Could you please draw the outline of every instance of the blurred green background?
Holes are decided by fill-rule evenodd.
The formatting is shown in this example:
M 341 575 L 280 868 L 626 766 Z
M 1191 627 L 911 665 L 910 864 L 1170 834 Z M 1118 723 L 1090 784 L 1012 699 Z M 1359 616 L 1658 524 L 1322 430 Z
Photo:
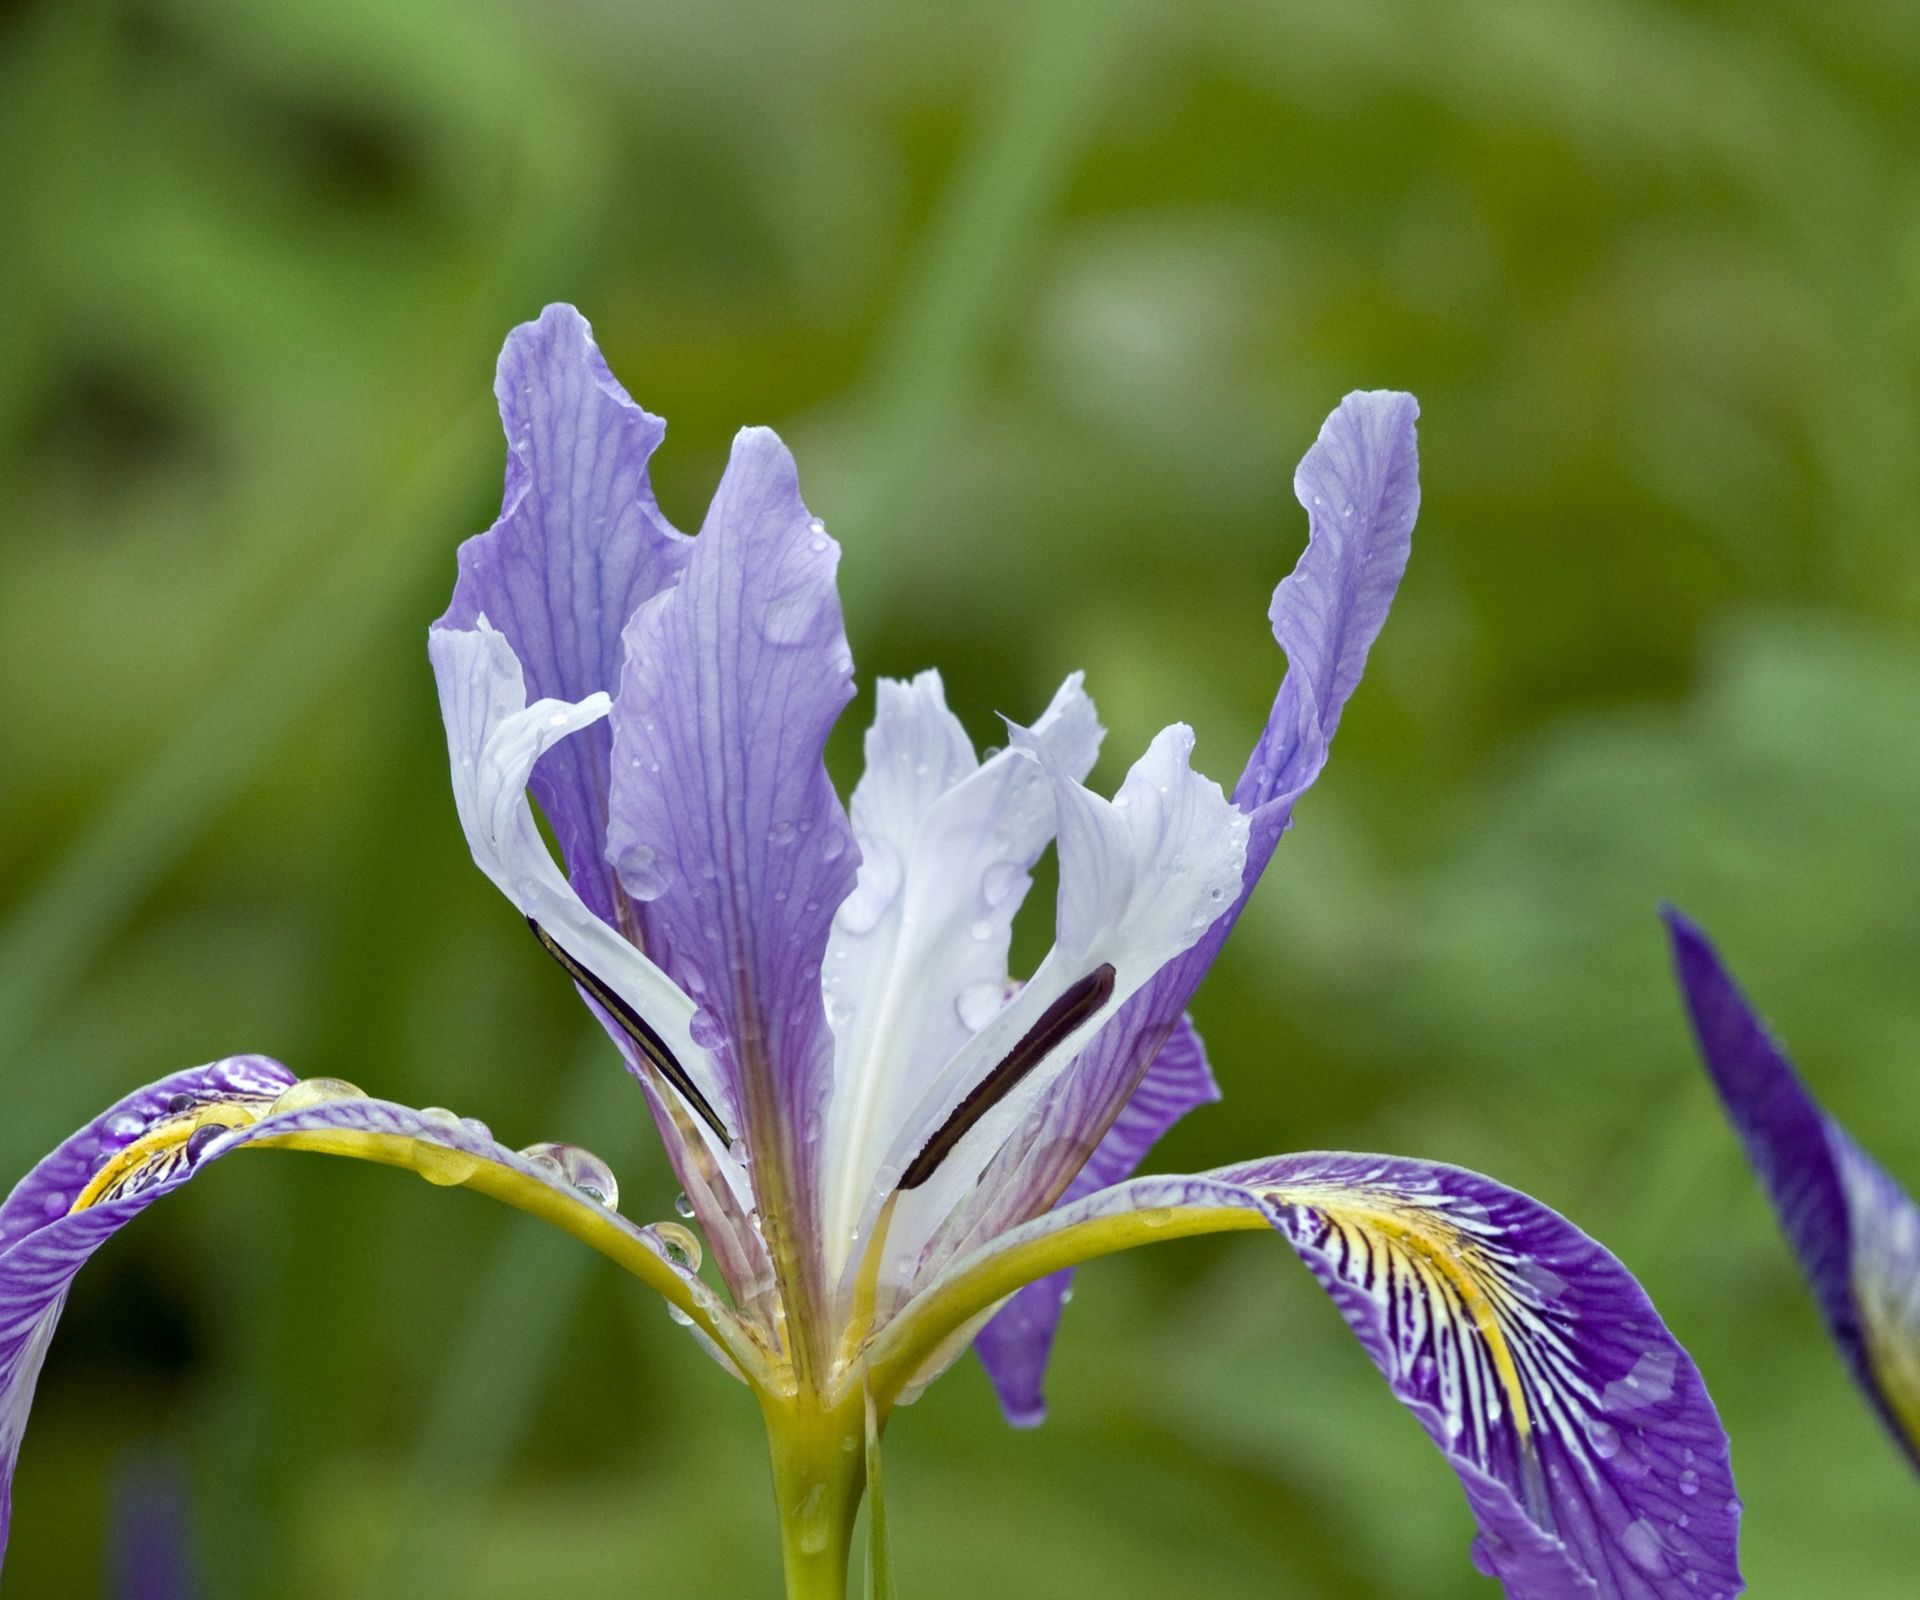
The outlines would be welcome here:
M 465 853 L 450 801 L 423 631 L 450 591 L 454 547 L 497 507 L 502 452 L 489 383 L 504 332 L 554 298 L 578 302 L 634 395 L 673 423 L 655 478 L 668 514 L 694 527 L 737 424 L 770 421 L 797 447 L 810 500 L 836 531 L 861 681 L 936 663 L 979 740 L 1081 665 L 1109 723 L 1108 781 L 1165 721 L 1192 720 L 1207 771 L 1234 775 L 1279 673 L 1263 609 L 1305 537 L 1290 469 L 1345 389 L 1403 385 L 1422 397 L 1425 504 L 1409 579 L 1323 779 L 1196 1011 L 1229 1098 L 1181 1127 L 1154 1162 L 1173 1170 L 1291 1148 L 1391 1149 L 1480 1167 L 1562 1208 L 1627 1259 L 1700 1362 L 1732 1433 L 1756 1594 L 1911 1595 L 1920 1491 L 1850 1390 L 1688 1049 L 1653 909 L 1670 895 L 1714 929 L 1833 1107 L 1908 1184 L 1920 1184 L 1920 545 L 1918 11 L 1872 0 L 1657 3 L 832 5 L 14 0 L 0 6 L 0 1157 L 11 1174 L 128 1086 L 239 1049 L 486 1118 L 510 1143 L 570 1137 L 616 1162 L 629 1214 L 668 1216 L 674 1186 L 614 1055 Z M 21 1461 L 8 1594 L 92 1594 L 128 1461 L 184 1461 L 207 1596 L 771 1595 L 778 1560 L 755 1412 L 642 1291 L 567 1241 L 476 1199 L 346 1163 L 243 1160 L 154 1212 L 79 1279 Z M 970 1360 L 891 1430 L 891 1524 L 910 1596 L 1480 1596 L 1456 1485 L 1281 1244 L 1241 1237 L 1102 1263 L 1070 1308 L 1041 1432 L 1008 1431 Z

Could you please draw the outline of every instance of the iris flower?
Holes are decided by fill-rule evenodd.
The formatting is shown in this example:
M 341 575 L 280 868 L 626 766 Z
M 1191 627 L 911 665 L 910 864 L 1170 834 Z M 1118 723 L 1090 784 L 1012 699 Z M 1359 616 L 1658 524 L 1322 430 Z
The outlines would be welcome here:
M 1920 1208 L 1813 1099 L 1769 1030 L 1745 998 L 1702 930 L 1671 908 L 1666 915 L 1676 970 L 1700 1051 L 1724 1107 L 1771 1202 L 1825 1322 L 1852 1375 L 1908 1460 L 1920 1470 Z
M 515 1154 L 449 1111 L 414 1111 L 247 1056 L 176 1075 L 118 1104 L 43 1162 L 0 1209 L 0 1441 L 10 1471 L 35 1374 L 73 1272 L 131 1216 L 229 1151 L 277 1147 L 359 1156 L 492 1194 L 567 1229 L 657 1289 L 706 1350 L 753 1392 L 767 1424 L 790 1596 L 842 1596 L 853 1520 L 890 1417 L 971 1345 L 979 1350 L 1014 1421 L 1038 1420 L 1041 1378 L 1074 1265 L 1132 1246 L 1227 1229 L 1277 1230 L 1326 1289 L 1363 1348 L 1457 1473 L 1478 1528 L 1472 1555 L 1512 1596 L 1709 1597 L 1737 1593 L 1737 1511 L 1725 1438 L 1695 1367 L 1619 1262 L 1544 1205 L 1477 1175 L 1428 1161 L 1339 1153 L 1280 1155 L 1186 1176 L 1133 1176 L 1160 1133 L 1218 1092 L 1185 1009 L 1316 775 L 1403 573 L 1418 502 L 1413 400 L 1403 394 L 1352 394 L 1331 416 L 1295 476 L 1311 539 L 1269 610 L 1288 672 L 1231 796 L 1191 767 L 1188 728 L 1162 731 L 1108 799 L 1084 786 L 1103 734 L 1078 674 L 995 752 L 977 753 L 932 674 L 879 685 L 863 775 L 844 808 L 822 762 L 824 742 L 855 690 L 835 581 L 839 548 L 802 500 L 792 457 L 769 430 L 742 431 L 697 538 L 670 527 L 649 489 L 648 462 L 665 429 L 615 382 L 578 313 L 558 305 L 508 338 L 495 384 L 509 446 L 502 516 L 461 549 L 453 603 L 430 632 L 460 820 L 474 856 L 607 1029 L 644 1097 L 697 1228 L 622 1218 L 611 1175 L 585 1152 L 545 1145 Z M 1049 844 L 1058 852 L 1053 948 L 1023 980 L 1009 976 L 1009 929 Z

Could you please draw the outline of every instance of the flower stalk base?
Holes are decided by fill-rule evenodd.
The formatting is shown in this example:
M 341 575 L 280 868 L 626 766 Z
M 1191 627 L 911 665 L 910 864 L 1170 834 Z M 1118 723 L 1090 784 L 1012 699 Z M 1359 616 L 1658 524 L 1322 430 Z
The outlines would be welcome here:
M 858 1390 L 831 1407 L 815 1395 L 764 1400 L 788 1600 L 846 1600 L 852 1534 L 866 1483 L 866 1422 L 864 1396 Z

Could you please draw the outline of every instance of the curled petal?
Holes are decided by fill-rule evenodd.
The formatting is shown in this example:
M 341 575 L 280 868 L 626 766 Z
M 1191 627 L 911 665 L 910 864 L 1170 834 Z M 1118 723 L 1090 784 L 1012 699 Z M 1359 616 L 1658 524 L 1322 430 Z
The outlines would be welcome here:
M 1036 1220 L 947 1269 L 884 1330 L 871 1355 L 876 1390 L 891 1400 L 940 1349 L 943 1336 L 1017 1287 L 1064 1265 L 1157 1239 L 1266 1224 L 1284 1234 L 1324 1288 L 1394 1392 L 1421 1423 L 1459 1477 L 1479 1526 L 1473 1559 L 1517 1600 L 1678 1600 L 1738 1593 L 1738 1511 L 1726 1438 L 1695 1367 L 1621 1263 L 1572 1225 L 1529 1198 L 1461 1169 L 1388 1157 L 1308 1154 L 1248 1163 L 1189 1178 L 1136 1178 Z
M 521 666 L 505 637 L 483 616 L 473 630 L 437 629 L 430 635 L 430 655 L 438 683 L 451 756 L 456 806 L 475 862 L 578 974 L 610 1026 L 616 1010 L 636 1020 L 629 1031 L 651 1032 L 664 1048 L 663 1067 L 670 1080 L 684 1075 L 692 1101 L 719 1116 L 733 1115 L 724 1084 L 693 1036 L 694 1003 L 657 965 L 587 906 L 560 871 L 541 836 L 526 795 L 529 776 L 544 753 L 605 717 L 610 702 L 602 693 L 577 704 L 549 699 L 527 706 Z
M 623 657 L 622 630 L 639 605 L 676 580 L 692 546 L 662 516 L 650 485 L 648 464 L 666 425 L 632 401 L 607 368 L 586 321 L 570 306 L 554 305 L 510 334 L 500 355 L 495 390 L 509 450 L 502 512 L 491 528 L 461 546 L 455 595 L 435 627 L 472 630 L 483 615 L 503 633 L 524 670 L 530 698 L 576 702 L 615 690 Z M 593 727 L 546 752 L 531 775 L 532 789 L 552 827 L 576 889 L 594 913 L 617 923 L 632 917 L 604 853 L 610 741 L 606 727 Z
M 1122 1111 L 1062 1197 L 1063 1206 L 1129 1178 L 1164 1133 L 1191 1110 L 1221 1098 L 1201 1040 L 1190 1019 L 1183 1017 Z M 1072 1282 L 1072 1269 L 1065 1269 L 1019 1290 L 982 1330 L 974 1342 L 1010 1423 L 1032 1427 L 1045 1419 L 1042 1380 Z
M 0 1207 L 0 1556 L 4 1556 L 14 1469 L 38 1376 L 73 1279 L 95 1252 L 137 1215 L 221 1156 L 249 1146 L 287 1148 L 354 1157 L 413 1170 L 437 1185 L 471 1187 L 554 1223 L 615 1260 L 670 1299 L 736 1375 L 759 1365 L 733 1317 L 653 1230 L 640 1228 L 611 1210 L 610 1177 L 595 1159 L 566 1147 L 539 1147 L 519 1155 L 496 1143 L 481 1124 L 440 1111 L 420 1111 L 363 1096 L 346 1085 L 297 1081 L 284 1067 L 263 1057 L 240 1057 L 174 1074 L 127 1097 L 75 1134 L 35 1167 Z
M 764 1210 L 809 1233 L 821 1130 L 832 1072 L 832 1042 L 824 1012 L 820 975 L 831 921 L 854 882 L 859 853 L 822 759 L 826 736 L 852 693 L 852 671 L 835 584 L 839 549 L 802 502 L 792 457 L 770 430 L 743 429 L 680 583 L 640 609 L 627 629 L 625 667 L 614 709 L 614 761 L 609 847 L 627 892 L 648 904 L 668 969 L 701 1007 L 696 1037 L 712 1051 L 741 1111 Z
M 1699 928 L 1670 907 L 1666 913 L 1676 968 L 1700 1050 L 1723 1104 L 1770 1199 L 1829 1330 L 1857 1382 L 1911 1462 L 1920 1469 L 1920 1209 L 1816 1103 Z

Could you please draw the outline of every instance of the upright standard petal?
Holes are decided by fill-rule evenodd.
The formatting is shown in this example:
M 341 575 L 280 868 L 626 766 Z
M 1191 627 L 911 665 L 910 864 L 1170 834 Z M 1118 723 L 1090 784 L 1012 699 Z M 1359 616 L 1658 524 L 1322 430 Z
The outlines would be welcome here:
M 1479 1527 L 1473 1559 L 1516 1600 L 1724 1600 L 1742 1588 L 1737 1562 L 1738 1510 L 1726 1438 L 1695 1367 L 1621 1263 L 1572 1225 L 1528 1197 L 1458 1168 L 1382 1156 L 1307 1154 L 1250 1163 L 1188 1178 L 1138 1178 L 1046 1215 L 947 1268 L 883 1332 L 870 1357 L 876 1393 L 890 1401 L 968 1320 L 1018 1286 L 1064 1265 L 1155 1240 L 1266 1223 L 1285 1235 L 1321 1283 L 1397 1397 L 1413 1412 L 1459 1477 Z
M 783 1249 L 791 1258 L 815 1234 L 818 1150 L 832 1073 L 832 1043 L 822 999 L 821 971 L 831 920 L 853 885 L 858 862 L 848 822 L 822 761 L 827 735 L 852 693 L 852 671 L 835 584 L 838 548 L 802 502 L 792 458 L 770 430 L 743 430 L 680 583 L 643 606 L 627 629 L 625 666 L 616 702 L 610 852 L 627 892 L 649 905 L 670 974 L 699 1002 L 696 1039 L 712 1051 L 741 1111 L 765 1220 L 794 1231 Z
M 1772 1204 L 1832 1336 L 1854 1377 L 1909 1460 L 1920 1469 L 1920 1209 L 1819 1106 L 1733 980 L 1703 932 L 1671 907 L 1665 912 L 1677 973 L 1698 1044 L 1717 1091 Z
M 1055 1086 L 1027 1128 L 996 1159 L 980 1186 L 984 1205 L 969 1240 L 1037 1214 L 1068 1190 L 1085 1151 L 1120 1114 L 1184 1013 L 1291 820 L 1293 804 L 1320 773 L 1347 699 L 1356 687 L 1408 560 L 1419 501 L 1415 402 L 1410 395 L 1383 391 L 1350 394 L 1329 418 L 1295 474 L 1295 494 L 1309 515 L 1309 541 L 1293 572 L 1277 586 L 1269 609 L 1274 635 L 1287 657 L 1287 669 L 1266 725 L 1234 793 L 1235 803 L 1251 816 L 1245 868 L 1236 892 L 1191 947 L 1172 959 L 1112 1017 Z
M 436 628 L 472 629 L 483 615 L 503 633 L 523 668 L 531 698 L 577 702 L 617 688 L 625 624 L 642 603 L 675 581 L 692 547 L 661 515 L 651 488 L 647 466 L 666 426 L 632 401 L 605 364 L 586 321 L 570 306 L 554 305 L 510 334 L 499 358 L 495 389 L 509 450 L 502 512 L 491 528 L 460 547 L 457 588 Z M 553 828 L 577 891 L 596 914 L 636 931 L 604 853 L 611 732 L 597 726 L 547 752 L 532 774 L 532 789 Z
M 1131 1177 L 1150 1149 L 1187 1112 L 1221 1098 L 1201 1041 L 1189 1018 L 1182 1019 L 1115 1121 L 1060 1200 L 1065 1206 Z M 1073 1271 L 1070 1267 L 1020 1289 L 985 1326 L 974 1342 L 1008 1420 L 1016 1426 L 1035 1426 L 1045 1418 L 1042 1380 L 1071 1285 Z
M 172 1075 L 125 1098 L 64 1142 L 19 1183 L 0 1209 L 0 1556 L 4 1556 L 14 1470 L 38 1376 L 74 1277 L 99 1248 L 137 1215 L 221 1156 L 246 1146 L 284 1148 L 350 1156 L 412 1170 L 439 1186 L 469 1186 L 552 1222 L 619 1262 L 668 1298 L 712 1353 L 737 1374 L 757 1359 L 747 1339 L 734 1337 L 738 1322 L 658 1235 L 617 1215 L 614 1178 L 596 1158 L 569 1146 L 544 1145 L 517 1154 L 498 1144 L 481 1124 L 441 1111 L 420 1111 L 363 1096 L 346 1084 L 297 1079 L 280 1064 L 260 1057 L 238 1057 Z

